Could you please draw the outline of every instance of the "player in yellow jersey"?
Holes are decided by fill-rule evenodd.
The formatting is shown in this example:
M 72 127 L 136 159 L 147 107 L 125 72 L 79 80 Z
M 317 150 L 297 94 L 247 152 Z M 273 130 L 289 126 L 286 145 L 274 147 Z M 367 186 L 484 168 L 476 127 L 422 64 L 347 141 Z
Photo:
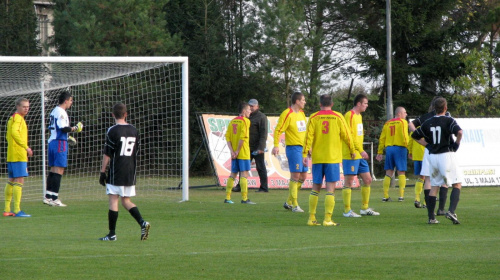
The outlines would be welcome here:
M 351 209 L 351 199 L 352 187 L 355 177 L 359 174 L 363 182 L 361 186 L 361 191 L 362 201 L 360 215 L 376 216 L 381 214 L 368 207 L 369 203 L 372 179 L 367 160 L 369 155 L 363 150 L 364 132 L 361 113 L 366 111 L 368 104 L 368 99 L 366 95 L 362 94 L 358 94 L 354 99 L 354 107 L 344 115 L 347 124 L 350 130 L 355 148 L 355 152 L 356 156 L 352 160 L 348 146 L 345 141 L 342 143 L 343 149 L 343 159 L 342 163 L 345 181 L 342 192 L 344 207 L 343 217 L 362 217 Z
M 248 118 L 251 112 L 249 104 L 243 101 L 239 106 L 239 116 L 229 122 L 225 136 L 229 150 L 230 150 L 232 160 L 231 165 L 231 173 L 226 186 L 226 198 L 223 203 L 233 204 L 234 203 L 231 199 L 231 194 L 235 179 L 240 172 L 240 185 L 242 198 L 241 203 L 246 204 L 256 204 L 248 199 L 248 183 L 247 179 L 249 175 L 250 165 L 249 131 L 250 127 L 250 121 Z
M 422 167 L 422 163 L 424 156 L 425 147 L 421 145 L 415 140 L 411 136 L 410 132 L 410 138 L 408 146 L 409 158 L 413 160 L 414 166 L 414 175 L 418 176 L 417 180 L 415 184 L 415 200 L 414 204 L 416 208 L 426 208 L 426 204 L 425 199 L 423 204 L 421 203 L 420 196 L 422 192 L 425 180 L 425 176 L 421 174 Z
M 333 105 L 331 95 L 322 95 L 320 98 L 320 106 L 321 110 L 311 115 L 307 125 L 307 135 L 302 153 L 304 166 L 308 166 L 308 155 L 310 154 L 312 161 L 313 187 L 309 197 L 309 218 L 307 224 L 311 226 L 322 225 L 316 221 L 316 212 L 318 201 L 318 196 L 322 186 L 324 177 L 326 185 L 325 208 L 325 214 L 323 226 L 334 226 L 339 225 L 331 220 L 335 204 L 334 195 L 335 185 L 337 185 L 340 179 L 340 166 L 339 164 L 342 160 L 342 151 L 341 144 L 342 140 L 347 143 L 352 159 L 356 156 L 352 136 L 348 127 L 341 113 L 330 110 Z
M 304 212 L 298 204 L 298 190 L 306 178 L 308 167 L 303 165 L 302 155 L 304 142 L 306 131 L 306 118 L 303 110 L 306 103 L 304 95 L 300 92 L 294 92 L 291 97 L 292 105 L 281 113 L 274 132 L 274 147 L 272 151 L 272 155 L 278 155 L 279 151 L 279 140 L 282 133 L 285 133 L 286 154 L 289 166 L 289 169 L 291 176 L 289 183 L 289 196 L 283 207 L 294 212 Z
M 3 216 L 26 217 L 32 217 L 20 209 L 21 198 L 22 194 L 22 189 L 24 182 L 24 177 L 28 177 L 27 161 L 28 163 L 28 157 L 34 156 L 31 149 L 28 145 L 28 129 L 24 118 L 27 114 L 29 110 L 29 101 L 25 98 L 18 98 L 15 102 L 16 108 L 16 112 L 9 118 L 7 126 L 7 133 L 6 137 L 8 145 L 7 150 L 8 181 L 5 188 L 5 206 Z M 14 211 L 11 213 L 11 204 L 13 198 L 14 200 Z
M 384 148 L 386 151 L 386 157 L 384 167 L 386 174 L 383 184 L 384 195 L 383 202 L 387 202 L 392 201 L 389 196 L 389 190 L 391 179 L 394 173 L 394 168 L 396 167 L 398 173 L 399 185 L 399 197 L 398 201 L 402 202 L 404 199 L 404 191 L 406 184 L 406 178 L 405 173 L 407 169 L 407 148 L 409 140 L 408 127 L 408 123 L 406 119 L 407 114 L 405 108 L 401 107 L 397 107 L 395 111 L 395 117 L 385 123 L 379 140 L 378 152 L 376 158 L 380 162 L 383 158 Z

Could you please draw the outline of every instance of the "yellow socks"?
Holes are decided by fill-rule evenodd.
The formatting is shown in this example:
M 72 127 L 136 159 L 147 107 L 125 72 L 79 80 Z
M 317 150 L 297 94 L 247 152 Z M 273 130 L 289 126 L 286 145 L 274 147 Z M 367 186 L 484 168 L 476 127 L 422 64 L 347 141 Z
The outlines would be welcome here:
M 399 182 L 399 197 L 404 197 L 404 192 L 406 184 L 406 176 L 404 175 L 400 175 L 398 176 Z
M 309 219 L 313 221 L 316 220 L 315 216 L 318 202 L 319 196 L 318 198 L 319 193 L 315 191 L 311 191 L 309 198 L 309 213 L 310 217 Z
M 351 209 L 351 195 L 352 191 L 351 188 L 346 188 L 342 189 L 343 202 L 344 206 L 344 213 L 348 213 Z M 326 204 L 326 201 L 325 202 Z
M 226 188 L 226 200 L 230 200 L 231 199 L 231 195 L 232 189 L 234 185 L 234 178 L 230 177 L 229 177 L 227 181 Z
M 361 186 L 361 192 L 362 204 L 361 209 L 364 210 L 368 209 L 369 207 L 369 201 L 370 197 L 371 187 L 370 185 L 365 185 Z
M 298 206 L 298 190 L 297 188 L 298 182 L 290 179 L 289 185 L 289 189 L 290 195 L 292 199 L 292 204 L 294 207 Z
M 22 188 L 23 184 L 19 183 L 12 183 L 13 185 L 13 190 L 14 208 L 14 213 L 19 213 L 17 212 L 21 211 L 20 206 L 22 194 Z
M 13 187 L 10 181 L 6 184 L 5 189 L 5 205 L 4 212 L 8 212 L 7 213 L 11 211 L 11 203 L 13 195 Z
M 383 183 L 383 188 L 384 198 L 389 198 L 389 190 L 391 182 L 391 177 L 387 175 L 385 175 Z
M 248 182 L 246 177 L 244 177 L 240 176 L 240 182 L 239 180 L 241 190 L 242 200 L 244 201 L 248 200 Z
M 420 201 L 420 196 L 423 188 L 424 180 L 420 178 L 419 178 L 415 184 L 415 201 L 421 202 Z
M 324 221 L 326 222 L 330 222 L 333 212 L 335 204 L 334 193 L 330 192 L 327 192 L 325 198 L 325 216 Z

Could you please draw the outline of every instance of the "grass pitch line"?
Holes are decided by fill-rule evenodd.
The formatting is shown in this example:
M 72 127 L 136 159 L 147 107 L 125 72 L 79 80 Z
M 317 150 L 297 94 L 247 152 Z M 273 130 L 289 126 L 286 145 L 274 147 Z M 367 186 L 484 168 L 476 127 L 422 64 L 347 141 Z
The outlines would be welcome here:
M 499 238 L 477 239 L 460 239 L 462 240 L 454 239 L 432 240 L 417 241 L 385 242 L 368 243 L 348 244 L 344 244 L 324 246 L 310 246 L 306 247 L 284 248 L 255 249 L 235 250 L 214 251 L 192 252 L 164 252 L 156 254 L 119 254 L 97 255 L 60 256 L 42 257 L 8 258 L 4 258 L 0 259 L 1 262 L 23 261 L 58 259 L 87 259 L 102 258 L 133 257 L 140 257 L 163 256 L 169 255 L 170 256 L 208 255 L 231 254 L 249 254 L 253 253 L 257 254 L 261 253 L 278 252 L 305 250 L 332 249 L 336 248 L 349 247 L 374 246 L 382 246 L 398 244 L 407 244 L 442 243 L 457 242 L 461 243 L 466 242 L 475 242 L 473 243 L 482 242 L 500 241 L 500 236 Z

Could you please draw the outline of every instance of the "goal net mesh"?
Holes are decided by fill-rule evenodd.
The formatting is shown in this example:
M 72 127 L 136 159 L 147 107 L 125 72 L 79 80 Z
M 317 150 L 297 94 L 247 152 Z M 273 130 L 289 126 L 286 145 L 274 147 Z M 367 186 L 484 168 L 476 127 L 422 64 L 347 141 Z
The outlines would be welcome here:
M 179 200 L 181 196 L 180 184 L 182 179 L 182 63 L 56 63 L 0 62 L 0 105 L 3 109 L 0 118 L 0 136 L 4 140 L 0 146 L 1 173 L 4 179 L 0 186 L 2 197 L 7 179 L 7 144 L 5 140 L 7 121 L 15 111 L 15 100 L 20 97 L 26 97 L 30 102 L 30 110 L 25 118 L 28 128 L 29 137 L 28 142 L 34 153 L 28 163 L 29 177 L 25 178 L 25 184 L 23 188 L 23 201 L 42 200 L 45 178 L 49 170 L 47 165 L 48 157 L 43 157 L 43 149 L 47 150 L 47 141 L 50 136 L 48 126 L 50 112 L 58 105 L 58 95 L 65 89 L 73 94 L 73 105 L 67 111 L 72 126 L 79 122 L 85 124 L 82 133 L 70 133 L 77 141 L 77 145 L 68 147 L 68 165 L 62 178 L 59 194 L 61 200 L 100 198 L 105 197 L 105 189 L 98 183 L 102 158 L 102 152 L 107 129 L 115 123 L 110 111 L 115 102 L 122 102 L 127 105 L 128 115 L 127 121 L 138 129 L 140 137 L 136 190 L 138 196 L 159 195 Z M 43 130 L 41 126 L 45 126 L 45 139 L 42 138 Z M 45 115 L 43 124 L 42 109 Z

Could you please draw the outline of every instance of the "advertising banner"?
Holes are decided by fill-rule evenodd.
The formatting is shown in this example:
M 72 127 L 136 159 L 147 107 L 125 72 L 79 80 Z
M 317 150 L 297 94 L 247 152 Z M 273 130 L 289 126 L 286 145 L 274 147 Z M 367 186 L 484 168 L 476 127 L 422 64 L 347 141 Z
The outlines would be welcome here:
M 223 186 L 225 186 L 231 170 L 231 159 L 229 149 L 225 137 L 226 130 L 229 122 L 236 116 L 208 114 L 201 115 L 211 156 L 218 175 L 219 183 Z M 275 156 L 271 154 L 272 149 L 274 145 L 274 130 L 279 118 L 278 116 L 268 116 L 268 136 L 265 155 L 265 160 L 268 177 L 268 184 L 269 188 L 288 188 L 290 174 L 288 166 L 288 162 L 285 153 L 285 134 L 280 135 L 279 154 Z M 248 179 L 248 186 L 251 188 L 258 188 L 260 185 L 260 180 L 257 172 L 254 161 L 252 161 L 250 175 Z M 312 188 L 312 182 L 311 165 L 309 169 L 306 180 L 302 186 L 304 188 Z M 337 187 L 342 189 L 343 179 L 343 174 L 341 174 L 341 181 Z M 355 188 L 360 184 L 355 179 Z
M 463 137 L 457 155 L 460 167 L 463 173 L 464 182 L 461 184 L 464 186 L 500 186 L 500 118 L 456 118 L 457 122 L 463 131 Z

